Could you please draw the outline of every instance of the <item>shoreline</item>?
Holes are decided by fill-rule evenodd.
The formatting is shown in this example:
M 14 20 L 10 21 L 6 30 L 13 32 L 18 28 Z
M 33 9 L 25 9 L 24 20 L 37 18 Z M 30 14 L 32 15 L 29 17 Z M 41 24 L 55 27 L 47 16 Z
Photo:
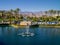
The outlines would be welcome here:
M 11 24 L 10 26 L 17 28 L 20 28 L 18 27 L 23 28 L 27 26 L 23 25 Z
M 53 24 L 48 25 L 44 24 L 41 24 L 37 26 L 29 26 L 33 28 L 38 27 L 44 27 L 49 28 L 47 27 L 56 28 L 60 28 L 60 24 L 51 25 Z M 0 25 L 0 27 L 3 26 L 11 26 L 15 28 L 24 28 L 28 25 L 22 25 L 14 24 L 11 24 L 7 25 Z
M 39 27 L 48 27 L 46 28 L 51 27 L 56 28 L 60 28 L 60 25 L 39 25 Z M 20 28 L 18 27 L 23 28 L 27 26 L 28 25 L 19 25 L 15 24 L 17 25 L 14 24 L 9 25 L 16 28 Z M 34 27 L 36 27 L 35 25 Z M 32 27 L 33 29 L 33 26 Z

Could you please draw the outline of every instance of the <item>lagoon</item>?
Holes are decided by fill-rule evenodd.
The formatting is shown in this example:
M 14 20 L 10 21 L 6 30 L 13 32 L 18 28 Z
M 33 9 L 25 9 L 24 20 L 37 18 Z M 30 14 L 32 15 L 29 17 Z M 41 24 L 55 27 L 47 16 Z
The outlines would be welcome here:
M 60 45 L 60 28 L 48 27 L 31 27 L 30 26 L 29 31 L 35 34 L 34 36 L 26 37 L 25 37 L 18 35 L 18 34 L 26 31 L 26 27 L 22 28 L 15 28 L 11 26 L 0 26 L 0 45 Z

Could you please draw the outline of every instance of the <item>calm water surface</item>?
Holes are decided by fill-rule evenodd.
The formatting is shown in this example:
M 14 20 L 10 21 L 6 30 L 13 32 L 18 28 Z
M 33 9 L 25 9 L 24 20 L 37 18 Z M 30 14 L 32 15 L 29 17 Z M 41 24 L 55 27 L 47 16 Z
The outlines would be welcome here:
M 8 28 L 7 26 L 3 27 L 0 26 L 0 45 L 60 45 L 60 28 L 52 28 L 40 27 L 36 27 L 32 28 L 34 27 L 30 28 L 29 27 L 30 32 L 31 32 L 36 34 L 32 37 L 23 37 L 18 35 L 18 34 L 26 31 L 26 28 L 16 28 L 9 26 Z

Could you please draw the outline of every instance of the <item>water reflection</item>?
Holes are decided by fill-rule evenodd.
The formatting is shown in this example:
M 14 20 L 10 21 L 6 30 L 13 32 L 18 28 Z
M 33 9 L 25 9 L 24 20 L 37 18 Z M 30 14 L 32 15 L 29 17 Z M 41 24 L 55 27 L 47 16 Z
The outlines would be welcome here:
M 29 31 L 33 33 L 34 33 L 36 34 L 32 37 L 24 37 L 16 35 L 22 32 L 25 32 L 26 30 L 26 28 L 15 28 L 10 26 L 8 27 L 0 27 L 0 44 L 3 43 L 6 45 L 60 45 L 60 28 L 52 28 L 40 27 L 42 28 L 39 27 L 35 28 L 37 27 L 33 28 L 29 28 Z

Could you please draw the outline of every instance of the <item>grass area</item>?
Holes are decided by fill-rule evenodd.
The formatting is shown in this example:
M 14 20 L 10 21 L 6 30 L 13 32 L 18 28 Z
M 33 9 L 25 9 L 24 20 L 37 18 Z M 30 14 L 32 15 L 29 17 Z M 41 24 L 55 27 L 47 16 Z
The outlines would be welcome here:
M 60 24 L 43 24 L 39 25 L 39 27 L 51 27 L 60 28 Z
M 11 24 L 11 26 L 15 28 L 20 28 L 18 27 L 23 28 L 27 27 L 23 25 Z

